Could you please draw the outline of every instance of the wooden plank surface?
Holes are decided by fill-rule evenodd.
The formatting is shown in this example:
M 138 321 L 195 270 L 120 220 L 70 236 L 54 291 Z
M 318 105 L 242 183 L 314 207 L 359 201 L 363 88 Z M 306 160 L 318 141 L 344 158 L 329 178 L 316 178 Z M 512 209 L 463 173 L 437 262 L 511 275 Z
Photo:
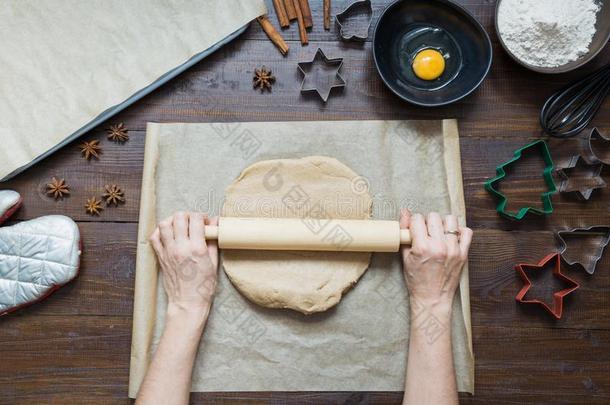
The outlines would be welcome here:
M 495 167 L 510 158 L 514 150 L 541 136 L 537 112 L 547 96 L 571 80 L 610 61 L 610 49 L 606 48 L 588 67 L 565 75 L 537 75 L 517 65 L 500 49 L 493 27 L 494 0 L 460 0 L 488 30 L 494 46 L 494 64 L 482 88 L 458 104 L 430 110 L 409 105 L 392 96 L 377 76 L 372 58 L 370 38 L 363 44 L 341 43 L 334 22 L 329 32 L 322 29 L 322 1 L 310 0 L 314 23 L 308 47 L 301 47 L 295 25 L 281 32 L 292 47 L 287 58 L 280 55 L 256 23 L 244 35 L 105 124 L 85 135 L 82 140 L 100 139 L 104 150 L 100 160 L 87 162 L 79 156 L 77 141 L 0 187 L 20 191 L 26 203 L 13 219 L 21 221 L 49 214 L 65 214 L 78 221 L 83 236 L 84 252 L 80 277 L 43 302 L 0 319 L 0 403 L 126 403 L 130 347 L 137 224 L 146 121 L 178 122 L 377 119 L 434 119 L 452 117 L 459 119 L 468 223 L 476 230 L 470 258 L 471 301 L 476 371 L 476 396 L 460 396 L 463 404 L 567 403 L 610 403 L 610 312 L 607 292 L 610 288 L 610 253 L 603 256 L 593 277 L 571 267 L 566 273 L 580 282 L 582 287 L 567 299 L 563 319 L 555 321 L 538 309 L 517 304 L 513 298 L 522 284 L 512 267 L 518 262 L 535 262 L 558 247 L 553 232 L 570 227 L 610 223 L 610 190 L 597 190 L 586 204 L 568 195 L 554 196 L 555 214 L 545 218 L 532 217 L 518 224 L 498 217 L 493 199 L 483 190 L 482 183 L 494 174 Z M 193 395 L 192 403 L 400 403 L 401 393 L 341 393 L 221 393 Z M 316 97 L 302 96 L 298 91 L 301 78 L 296 69 L 296 62 L 310 58 L 319 46 L 329 55 L 345 58 L 342 72 L 349 85 L 324 105 Z M 538 205 L 540 161 L 534 158 L 524 162 L 506 184 L 506 191 L 516 204 Z M 105 210 L 99 218 L 86 215 L 82 206 L 87 196 L 98 195 L 105 184 L 119 184 L 125 191 L 127 204 Z M 548 142 L 557 166 L 565 166 L 570 157 L 583 151 L 584 139 L 552 140 Z M 250 88 L 253 69 L 262 65 L 272 68 L 278 80 L 271 93 L 262 94 Z M 72 196 L 57 203 L 44 194 L 45 186 L 52 176 L 64 177 L 72 187 Z M 125 122 L 132 138 L 123 146 L 105 140 L 104 128 L 115 122 Z M 607 100 L 594 123 L 603 131 L 610 134 L 610 104 Z M 332 15 L 346 7 L 350 0 L 333 0 Z M 373 25 L 388 1 L 375 1 Z M 278 24 L 269 1 L 271 22 Z M 606 167 L 603 178 L 610 182 L 610 171 Z

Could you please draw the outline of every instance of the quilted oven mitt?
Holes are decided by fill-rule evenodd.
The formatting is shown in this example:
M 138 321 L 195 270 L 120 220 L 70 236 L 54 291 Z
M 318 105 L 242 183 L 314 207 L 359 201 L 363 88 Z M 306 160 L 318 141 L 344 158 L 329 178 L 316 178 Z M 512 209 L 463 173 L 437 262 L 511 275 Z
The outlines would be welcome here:
M 56 215 L 46 216 L 0 228 L 0 316 L 42 300 L 77 276 L 80 262 L 80 235 L 76 223 L 68 217 Z M 0 225 L 20 207 L 22 201 L 19 194 L 10 190 L 0 190 Z

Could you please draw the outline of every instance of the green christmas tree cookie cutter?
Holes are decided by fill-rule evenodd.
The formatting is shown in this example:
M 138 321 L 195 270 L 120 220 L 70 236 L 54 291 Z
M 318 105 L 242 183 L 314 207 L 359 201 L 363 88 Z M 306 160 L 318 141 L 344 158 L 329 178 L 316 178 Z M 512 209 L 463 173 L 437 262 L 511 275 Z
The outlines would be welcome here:
M 522 220 L 528 212 L 539 215 L 548 215 L 553 212 L 553 208 L 550 196 L 558 192 L 552 175 L 554 167 L 551 155 L 545 140 L 538 140 L 527 145 L 515 151 L 512 159 L 496 167 L 496 176 L 487 180 L 484 184 L 485 189 L 498 199 L 496 209 L 499 214 L 507 218 L 515 220 Z M 517 213 L 506 211 L 508 200 L 506 196 L 495 188 L 496 184 L 506 177 L 506 172 L 505 168 L 521 159 L 523 152 L 531 149 L 535 149 L 539 150 L 545 163 L 545 167 L 542 174 L 545 182 L 549 190 L 541 194 L 542 209 L 534 207 L 521 207 Z

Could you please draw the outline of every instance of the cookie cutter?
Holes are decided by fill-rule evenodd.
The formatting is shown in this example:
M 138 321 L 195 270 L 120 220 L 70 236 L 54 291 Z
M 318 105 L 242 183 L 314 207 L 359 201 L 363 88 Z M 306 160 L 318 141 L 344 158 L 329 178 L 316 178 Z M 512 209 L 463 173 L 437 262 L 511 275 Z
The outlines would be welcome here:
M 329 59 L 322 50 L 321 48 L 318 48 L 312 60 L 308 62 L 298 62 L 297 67 L 303 75 L 300 92 L 303 93 L 316 92 L 325 103 L 328 99 L 333 88 L 342 88 L 346 86 L 346 82 L 340 74 L 339 72 L 343 64 L 343 58 L 337 58 Z M 336 65 L 336 72 L 334 76 L 335 83 L 331 84 L 329 83 L 327 74 L 324 80 L 320 80 L 320 76 L 319 71 L 312 71 L 315 64 L 320 62 L 327 66 L 331 66 Z M 312 80 L 313 84 L 309 87 L 305 84 L 308 80 L 308 76 L 313 76 Z
M 337 14 L 335 20 L 340 30 L 340 36 L 342 40 L 349 41 L 364 41 L 368 38 L 368 34 L 372 23 L 373 12 L 372 5 L 370 0 L 357 0 L 346 7 L 341 13 Z M 355 20 L 355 24 L 356 29 L 348 30 L 349 26 L 348 21 L 351 19 Z
M 540 305 L 557 319 L 561 318 L 563 310 L 563 298 L 580 287 L 579 283 L 561 273 L 561 255 L 558 253 L 551 253 L 545 257 L 537 264 L 519 264 L 515 265 L 515 269 L 518 273 L 525 284 L 518 293 L 516 299 L 518 302 L 526 304 L 535 304 Z M 533 285 L 526 273 L 526 269 L 542 271 L 547 267 L 549 263 L 553 263 L 553 276 L 564 281 L 571 286 L 553 293 L 553 307 L 551 307 L 544 302 L 537 299 L 525 299 L 525 295 Z
M 610 166 L 610 152 L 605 156 L 601 158 L 599 156 L 594 150 L 592 141 L 596 139 L 601 141 L 610 143 L 610 138 L 602 134 L 597 128 L 592 128 L 587 137 L 587 143 L 588 149 L 590 154 L 593 159 L 593 162 L 597 162 L 605 164 Z
M 594 190 L 607 187 L 607 183 L 602 179 L 601 174 L 603 167 L 603 163 L 588 163 L 582 156 L 578 155 L 572 158 L 567 166 L 558 170 L 557 173 L 561 179 L 559 186 L 559 191 L 563 193 L 573 193 L 583 200 L 589 200 Z M 574 182 L 577 184 L 570 185 L 575 177 L 568 174 L 577 171 L 587 171 L 586 176 L 579 177 L 582 180 Z
M 496 176 L 488 180 L 483 184 L 486 190 L 499 200 L 495 208 L 499 214 L 507 218 L 514 220 L 520 220 L 524 218 L 526 214 L 530 212 L 537 215 L 549 215 L 553 212 L 553 208 L 551 200 L 551 196 L 558 191 L 553 178 L 553 173 L 554 167 L 551 154 L 545 141 L 539 140 L 527 145 L 515 151 L 512 159 L 496 167 Z M 506 211 L 506 207 L 508 203 L 508 198 L 494 187 L 506 176 L 506 168 L 521 159 L 523 152 L 531 149 L 539 149 L 545 163 L 545 167 L 543 171 L 543 178 L 549 190 L 541 194 L 542 209 L 534 207 L 522 207 L 515 213 Z
M 560 248 L 559 252 L 562 256 L 565 262 L 569 265 L 580 265 L 588 274 L 593 275 L 595 271 L 597 264 L 602 257 L 605 249 L 610 242 L 610 227 L 606 226 L 597 225 L 584 228 L 574 228 L 565 230 L 557 231 L 556 236 L 560 244 Z M 592 249 L 593 254 L 587 254 L 588 262 L 571 258 L 569 253 L 568 240 L 575 238 L 590 238 L 592 237 L 600 237 L 597 242 L 593 241 L 596 246 Z M 580 251 L 589 251 L 589 249 L 577 249 Z

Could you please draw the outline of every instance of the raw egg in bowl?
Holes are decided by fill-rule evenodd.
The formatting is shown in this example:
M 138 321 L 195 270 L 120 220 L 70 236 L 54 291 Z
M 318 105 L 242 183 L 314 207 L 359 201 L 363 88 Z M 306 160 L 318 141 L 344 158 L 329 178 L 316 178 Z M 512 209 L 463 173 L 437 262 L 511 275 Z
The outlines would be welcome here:
M 420 51 L 417 51 L 413 60 L 412 65 L 414 74 L 420 79 L 428 81 L 434 80 L 440 77 L 445 72 L 445 56 L 438 50 L 431 48 L 427 48 Z
M 492 58 L 491 42 L 483 27 L 464 9 L 448 0 L 398 0 L 386 8 L 377 23 L 373 40 L 373 50 L 376 67 L 383 81 L 393 92 L 406 101 L 423 106 L 436 106 L 445 105 L 459 100 L 471 93 L 481 84 L 490 69 Z

